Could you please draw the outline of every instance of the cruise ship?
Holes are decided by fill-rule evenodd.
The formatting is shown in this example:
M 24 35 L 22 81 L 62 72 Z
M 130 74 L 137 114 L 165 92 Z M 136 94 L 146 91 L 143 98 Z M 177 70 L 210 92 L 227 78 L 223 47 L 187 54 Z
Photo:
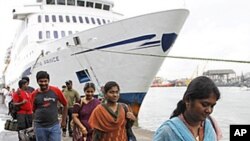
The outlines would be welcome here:
M 133 105 L 136 105 L 134 109 L 138 112 L 141 104 L 155 76 L 175 41 L 189 13 L 188 9 L 178 9 L 162 11 L 125 19 L 122 14 L 113 11 L 114 2 L 110 0 L 36 0 L 32 3 L 26 4 L 21 7 L 13 9 L 13 19 L 22 21 L 17 33 L 12 45 L 7 51 L 6 62 L 6 66 L 3 73 L 5 84 L 13 88 L 18 88 L 17 82 L 23 76 L 28 76 L 31 80 L 30 85 L 34 87 L 38 87 L 35 76 L 38 71 L 42 70 L 47 71 L 50 75 L 50 84 L 60 87 L 68 80 L 73 80 L 73 87 L 83 95 L 83 87 L 86 82 L 92 82 L 96 84 L 98 94 L 101 87 L 108 81 L 116 81 L 120 86 L 120 101 Z

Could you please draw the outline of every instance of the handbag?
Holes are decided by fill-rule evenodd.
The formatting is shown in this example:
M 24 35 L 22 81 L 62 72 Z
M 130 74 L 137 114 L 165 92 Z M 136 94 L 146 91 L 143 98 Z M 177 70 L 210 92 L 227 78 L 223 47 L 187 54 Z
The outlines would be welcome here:
M 5 127 L 4 128 L 5 130 L 14 131 L 18 131 L 18 124 L 17 120 L 13 120 L 7 119 L 5 123 Z
M 126 118 L 127 122 L 125 128 L 126 126 L 126 130 L 128 141 L 137 141 L 136 137 L 133 132 L 132 127 L 134 123 L 135 122 L 131 120 Z M 122 103 L 123 108 L 124 108 L 126 114 L 128 112 L 128 108 L 126 104 Z
M 82 138 L 82 133 L 76 124 L 75 126 L 74 124 L 73 129 L 73 141 L 77 141 Z
M 36 139 L 34 129 L 33 127 L 29 127 L 29 128 L 21 130 L 20 129 L 19 136 L 21 140 L 22 141 L 36 141 Z
M 9 130 L 9 127 L 11 120 L 7 119 L 9 120 L 6 120 L 4 128 L 5 130 Z
M 128 119 L 127 120 L 126 128 L 128 141 L 137 141 L 137 140 L 133 132 L 132 128 L 134 121 L 132 121 Z
M 85 139 L 84 138 L 80 129 L 74 122 L 73 119 L 70 124 L 72 129 L 73 129 L 73 138 L 72 136 L 73 140 L 73 141 L 77 141 L 81 139 L 81 138 Z M 83 100 L 81 98 L 80 103 L 80 107 L 81 107 L 78 112 L 78 113 L 80 117 L 80 111 L 82 108 L 83 104 Z

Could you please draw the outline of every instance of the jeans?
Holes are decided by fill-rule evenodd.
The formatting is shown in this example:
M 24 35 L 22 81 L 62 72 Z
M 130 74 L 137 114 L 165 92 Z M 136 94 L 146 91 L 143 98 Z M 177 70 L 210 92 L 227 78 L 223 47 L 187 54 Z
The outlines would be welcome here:
M 47 128 L 35 128 L 36 140 L 37 141 L 61 141 L 61 131 L 59 123 L 56 124 L 51 127 Z
M 72 134 L 73 131 L 72 131 L 70 123 L 72 119 L 73 108 L 68 108 L 68 114 L 67 118 L 66 123 L 68 126 L 68 130 L 69 134 Z M 67 131 L 67 128 L 63 128 L 62 131 L 65 132 Z

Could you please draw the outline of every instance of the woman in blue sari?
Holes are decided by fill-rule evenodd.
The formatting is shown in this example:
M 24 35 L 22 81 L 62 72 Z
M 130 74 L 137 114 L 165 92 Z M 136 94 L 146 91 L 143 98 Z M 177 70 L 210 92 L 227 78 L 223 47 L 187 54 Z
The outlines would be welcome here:
M 211 114 L 216 103 L 220 98 L 220 93 L 217 87 L 214 83 L 210 78 L 204 76 L 200 76 L 192 80 L 188 86 L 186 91 L 184 94 L 183 99 L 178 102 L 177 107 L 173 112 L 169 120 L 165 121 L 157 130 L 154 136 L 153 141 L 216 141 L 217 139 L 216 133 L 212 123 L 209 117 L 210 113 Z

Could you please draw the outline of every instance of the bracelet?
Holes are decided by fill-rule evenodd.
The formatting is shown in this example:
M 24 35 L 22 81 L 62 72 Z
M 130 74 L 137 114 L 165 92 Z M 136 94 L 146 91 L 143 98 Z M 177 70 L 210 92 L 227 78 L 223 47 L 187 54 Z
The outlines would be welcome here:
M 85 128 L 81 128 L 81 130 L 85 131 L 87 129 Z

